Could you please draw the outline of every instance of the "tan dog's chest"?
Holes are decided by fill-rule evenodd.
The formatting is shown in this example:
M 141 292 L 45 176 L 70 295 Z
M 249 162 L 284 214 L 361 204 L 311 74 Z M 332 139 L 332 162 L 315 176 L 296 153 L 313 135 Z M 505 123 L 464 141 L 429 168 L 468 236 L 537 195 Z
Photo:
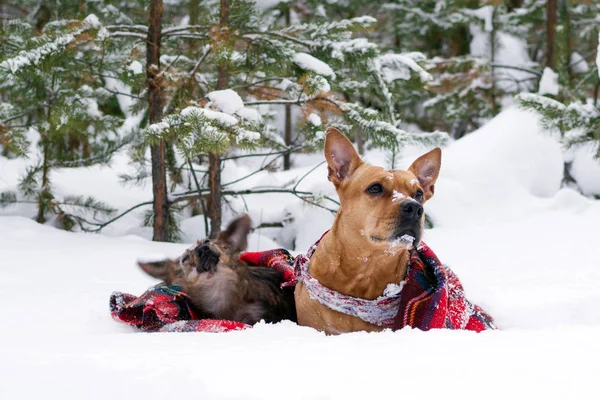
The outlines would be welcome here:
M 403 249 L 395 253 L 382 251 L 363 246 L 347 246 L 345 239 L 337 240 L 346 237 L 338 232 L 344 230 L 335 222 L 333 228 L 321 241 L 310 260 L 309 273 L 318 280 L 320 284 L 339 293 L 361 299 L 373 300 L 382 295 L 388 284 L 398 284 L 405 278 L 409 257 L 409 252 Z M 313 327 L 328 334 L 335 334 L 358 331 L 380 331 L 385 328 L 367 322 L 357 317 L 342 313 L 332 309 L 311 298 L 304 284 L 300 283 L 295 287 L 295 298 L 299 324 Z
M 295 299 L 298 318 L 298 324 L 305 326 L 309 326 L 326 333 L 332 335 L 343 333 L 359 331 L 380 331 L 384 328 L 366 322 L 358 318 L 341 313 L 322 305 L 319 301 L 311 299 L 305 287 L 302 283 L 298 283 L 295 290 Z

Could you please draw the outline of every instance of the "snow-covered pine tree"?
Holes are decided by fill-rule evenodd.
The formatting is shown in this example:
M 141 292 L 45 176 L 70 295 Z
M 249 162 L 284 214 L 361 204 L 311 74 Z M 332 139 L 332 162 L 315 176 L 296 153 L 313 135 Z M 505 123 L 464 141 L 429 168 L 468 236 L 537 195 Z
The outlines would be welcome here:
M 270 16 L 271 24 L 266 26 L 267 17 L 256 13 L 252 3 L 234 1 L 229 4 L 230 13 L 226 27 L 220 22 L 221 10 L 214 10 L 199 27 L 166 28 L 165 32 L 198 40 L 203 51 L 194 65 L 199 65 L 194 71 L 193 80 L 200 89 L 198 98 L 180 102 L 173 113 L 147 129 L 148 137 L 151 142 L 160 138 L 175 142 L 181 154 L 188 158 L 204 154 L 218 156 L 237 146 L 256 146 L 278 148 L 286 148 L 264 116 L 265 106 L 287 105 L 301 108 L 307 117 L 304 145 L 301 136 L 295 144 L 303 147 L 323 140 L 323 121 L 348 128 L 359 126 L 373 145 L 385 147 L 397 151 L 399 145 L 409 141 L 442 143 L 447 137 L 443 134 L 409 134 L 398 127 L 397 109 L 391 102 L 394 90 L 402 85 L 397 82 L 421 85 L 429 76 L 417 63 L 421 60 L 418 55 L 382 55 L 377 45 L 362 37 L 352 35 L 370 28 L 377 21 L 370 17 L 361 17 L 333 22 L 316 22 L 285 25 Z M 209 162 L 209 205 L 218 203 L 215 197 L 218 173 L 214 174 L 213 164 Z M 361 93 L 374 93 L 369 101 L 382 111 L 367 107 L 359 102 Z M 163 52 L 176 61 L 184 58 L 170 52 L 166 45 Z M 173 62 L 169 70 L 176 77 L 177 62 Z M 213 222 L 211 231 L 214 235 L 221 226 Z M 222 85 L 221 76 L 225 69 L 227 77 L 226 85 Z M 209 213 L 217 223 L 216 213 Z
M 493 99 L 491 95 L 490 60 L 470 56 L 470 42 L 472 37 L 469 30 L 471 24 L 482 24 L 471 8 L 480 6 L 478 1 L 438 1 L 392 0 L 384 4 L 379 15 L 383 31 L 382 38 L 382 46 L 390 51 L 409 52 L 417 48 L 423 55 L 421 63 L 432 77 L 427 86 L 427 90 L 416 90 L 406 91 L 400 98 L 398 108 L 404 121 L 416 124 L 422 129 L 428 131 L 439 129 L 450 131 L 453 137 L 457 138 L 477 127 L 482 119 L 493 115 Z
M 95 38 L 101 40 L 103 34 L 98 19 L 92 14 L 82 20 L 62 19 L 49 22 L 47 13 L 37 17 L 31 13 L 28 21 L 24 18 L 3 21 L 0 27 L 0 90 L 3 94 L 3 102 L 0 108 L 0 129 L 3 140 L 3 152 L 23 153 L 28 150 L 23 137 L 28 136 L 33 145 L 28 152 L 30 164 L 16 191 L 2 193 L 0 204 L 4 206 L 16 203 L 31 203 L 37 206 L 36 221 L 43 223 L 52 219 L 58 226 L 69 229 L 76 225 L 85 230 L 96 225 L 98 216 L 107 215 L 114 212 L 109 206 L 92 198 L 84 198 L 80 196 L 60 196 L 54 192 L 52 184 L 52 171 L 58 168 L 76 167 L 108 162 L 111 156 L 125 141 L 115 133 L 121 119 L 110 114 L 113 95 L 105 90 L 101 81 L 88 66 L 101 63 L 103 53 L 95 42 Z
M 583 2 L 575 4 L 562 1 L 557 9 L 557 22 L 553 52 L 552 68 L 546 67 L 539 85 L 538 94 L 523 93 L 516 97 L 523 108 L 535 111 L 540 115 L 545 126 L 551 131 L 560 133 L 560 140 L 566 148 L 574 146 L 589 146 L 594 149 L 595 158 L 600 158 L 600 107 L 598 101 L 600 86 L 599 66 L 600 62 L 599 31 L 598 26 L 592 22 L 600 13 L 600 5 L 595 2 Z M 565 179 L 568 183 L 573 179 L 570 175 L 569 156 L 565 164 Z M 553 96 L 555 100 L 542 95 Z
M 569 97 L 570 101 L 564 103 L 538 94 L 526 93 L 521 93 L 517 98 L 522 107 L 537 112 L 548 130 L 560 133 L 561 141 L 567 148 L 573 146 L 590 145 L 594 147 L 596 159 L 600 159 L 600 106 L 598 102 L 598 89 L 600 85 L 600 34 L 598 34 L 598 41 L 596 45 L 596 64 L 589 68 L 591 72 L 585 75 L 592 75 L 591 79 L 593 83 L 586 88 L 586 79 L 580 81 L 581 94 L 577 97 L 573 96 Z
M 536 111 L 541 117 L 546 129 L 561 133 L 562 143 L 568 147 L 586 144 L 591 144 L 595 146 L 595 157 L 600 159 L 600 108 L 590 99 L 583 101 L 574 101 L 567 105 L 560 102 L 541 95 L 527 93 L 523 93 L 517 96 L 519 101 L 524 108 Z

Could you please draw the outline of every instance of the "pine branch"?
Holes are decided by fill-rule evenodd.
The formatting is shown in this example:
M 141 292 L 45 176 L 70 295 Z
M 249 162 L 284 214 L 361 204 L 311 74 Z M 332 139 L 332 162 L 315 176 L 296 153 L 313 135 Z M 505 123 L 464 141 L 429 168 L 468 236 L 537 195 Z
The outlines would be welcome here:
M 179 27 L 175 27 L 164 29 L 162 31 L 163 36 L 167 36 L 173 33 L 192 30 L 193 31 L 199 31 L 197 30 L 207 31 L 211 28 L 210 26 L 194 25 L 189 25 L 191 26 Z
M 108 31 L 117 32 L 121 31 L 128 32 L 138 33 L 143 34 L 147 34 L 149 28 L 145 25 L 107 25 L 109 26 L 105 26 L 105 27 Z

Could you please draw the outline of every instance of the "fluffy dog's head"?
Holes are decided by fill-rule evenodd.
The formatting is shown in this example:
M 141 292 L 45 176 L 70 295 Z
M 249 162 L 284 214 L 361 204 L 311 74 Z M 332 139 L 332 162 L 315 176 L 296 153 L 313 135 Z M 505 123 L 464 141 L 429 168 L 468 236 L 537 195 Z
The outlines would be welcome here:
M 417 245 L 422 236 L 424 219 L 423 204 L 433 196 L 435 183 L 438 177 L 441 164 L 441 150 L 436 148 L 420 157 L 406 170 L 386 170 L 380 167 L 365 165 L 349 140 L 335 128 L 328 128 L 325 143 L 325 155 L 328 166 L 328 178 L 335 186 L 341 202 L 338 218 L 339 228 L 349 232 L 357 233 L 368 240 L 373 244 L 390 247 L 399 244 L 403 238 L 414 238 L 413 244 Z
M 193 246 L 188 249 L 177 259 L 168 259 L 156 262 L 138 262 L 139 266 L 148 274 L 164 281 L 169 285 L 174 284 L 188 289 L 204 280 L 210 279 L 217 271 L 224 273 L 234 270 L 239 263 L 239 254 L 247 248 L 247 236 L 251 228 L 251 221 L 248 215 L 244 214 L 232 222 L 225 231 L 219 233 L 215 240 L 204 239 L 199 241 Z

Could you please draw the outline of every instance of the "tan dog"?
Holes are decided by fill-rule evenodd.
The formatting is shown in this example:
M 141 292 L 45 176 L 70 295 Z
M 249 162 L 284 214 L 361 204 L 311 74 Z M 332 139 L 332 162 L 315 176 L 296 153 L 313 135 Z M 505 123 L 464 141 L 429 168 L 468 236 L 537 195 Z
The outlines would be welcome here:
M 325 155 L 328 165 L 328 178 L 335 186 L 340 199 L 340 207 L 330 231 L 324 236 L 310 260 L 309 273 L 324 286 L 343 294 L 364 299 L 375 299 L 382 295 L 388 284 L 398 284 L 405 279 L 410 255 L 409 246 L 399 240 L 403 235 L 414 236 L 413 246 L 417 245 L 422 236 L 424 217 L 423 204 L 433 196 L 435 183 L 441 166 L 441 150 L 436 148 L 416 160 L 407 171 L 397 170 L 386 170 L 380 167 L 366 165 L 359 157 L 350 141 L 336 129 L 328 128 L 325 143 Z M 298 324 L 312 327 L 330 334 L 358 331 L 378 331 L 384 329 L 358 318 L 332 310 L 316 300 L 311 299 L 303 283 L 298 283 L 295 292 Z

